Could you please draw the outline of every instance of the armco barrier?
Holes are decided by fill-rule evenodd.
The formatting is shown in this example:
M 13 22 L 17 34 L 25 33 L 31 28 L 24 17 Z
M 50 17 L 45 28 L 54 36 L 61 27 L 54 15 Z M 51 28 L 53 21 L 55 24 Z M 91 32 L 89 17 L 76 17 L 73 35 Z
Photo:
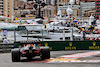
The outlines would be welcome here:
M 96 50 L 100 49 L 100 41 L 41 41 L 41 45 L 44 46 L 49 46 L 50 48 L 50 50 Z M 21 42 L 15 42 L 14 45 L 15 47 L 19 47 L 20 43 Z
M 100 49 L 100 41 L 44 41 L 40 43 L 42 44 L 40 45 L 49 46 L 50 48 L 50 50 L 96 50 Z
M 13 47 L 14 49 L 14 43 L 0 43 L 0 52 L 10 52 Z

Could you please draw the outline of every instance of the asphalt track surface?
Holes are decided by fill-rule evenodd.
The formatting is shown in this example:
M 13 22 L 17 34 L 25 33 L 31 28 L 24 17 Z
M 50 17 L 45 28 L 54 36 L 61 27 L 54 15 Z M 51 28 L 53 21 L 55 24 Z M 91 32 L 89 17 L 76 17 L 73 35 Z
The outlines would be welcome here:
M 84 63 L 76 63 L 78 62 L 74 63 L 47 63 L 46 60 L 42 60 L 38 57 L 31 59 L 33 60 L 28 60 L 25 58 L 21 58 L 21 62 L 12 62 L 11 59 L 11 53 L 0 53 L 0 67 L 100 67 L 100 62 L 98 63 L 86 63 L 88 62 Z M 81 53 L 88 52 L 90 51 L 86 50 L 81 51 L 83 50 L 80 50 L 76 51 L 51 51 L 51 58 L 56 58 L 63 55 L 67 55 Z M 88 57 L 80 58 L 78 59 L 81 60 L 100 60 L 100 54 L 97 55 Z

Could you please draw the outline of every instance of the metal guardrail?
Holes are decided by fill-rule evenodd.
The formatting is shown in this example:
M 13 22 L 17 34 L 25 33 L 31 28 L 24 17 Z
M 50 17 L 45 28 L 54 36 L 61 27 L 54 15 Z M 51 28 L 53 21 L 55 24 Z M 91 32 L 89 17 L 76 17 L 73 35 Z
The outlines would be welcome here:
M 10 52 L 13 47 L 14 49 L 14 43 L 0 43 L 0 52 L 6 53 L 4 52 Z

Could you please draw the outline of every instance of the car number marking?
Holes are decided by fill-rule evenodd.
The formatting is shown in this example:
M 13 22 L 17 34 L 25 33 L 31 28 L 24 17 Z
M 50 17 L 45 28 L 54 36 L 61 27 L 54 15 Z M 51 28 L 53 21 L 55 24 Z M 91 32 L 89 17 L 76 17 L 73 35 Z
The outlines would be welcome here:
M 32 53 L 34 51 L 30 50 L 29 49 L 29 53 Z

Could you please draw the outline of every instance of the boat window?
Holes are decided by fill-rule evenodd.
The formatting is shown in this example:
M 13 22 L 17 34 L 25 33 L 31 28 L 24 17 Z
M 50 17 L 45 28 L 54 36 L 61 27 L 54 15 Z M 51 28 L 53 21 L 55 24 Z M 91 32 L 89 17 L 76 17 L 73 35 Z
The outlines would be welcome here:
M 46 39 L 52 39 L 50 38 L 43 38 Z
M 19 27 L 15 30 L 27 30 L 25 26 L 17 26 Z
M 56 30 L 55 33 L 63 33 L 63 30 Z M 70 33 L 70 31 L 65 31 L 65 33 Z
M 44 21 L 40 20 L 35 22 L 39 23 L 37 24 L 43 24 L 43 22 Z

